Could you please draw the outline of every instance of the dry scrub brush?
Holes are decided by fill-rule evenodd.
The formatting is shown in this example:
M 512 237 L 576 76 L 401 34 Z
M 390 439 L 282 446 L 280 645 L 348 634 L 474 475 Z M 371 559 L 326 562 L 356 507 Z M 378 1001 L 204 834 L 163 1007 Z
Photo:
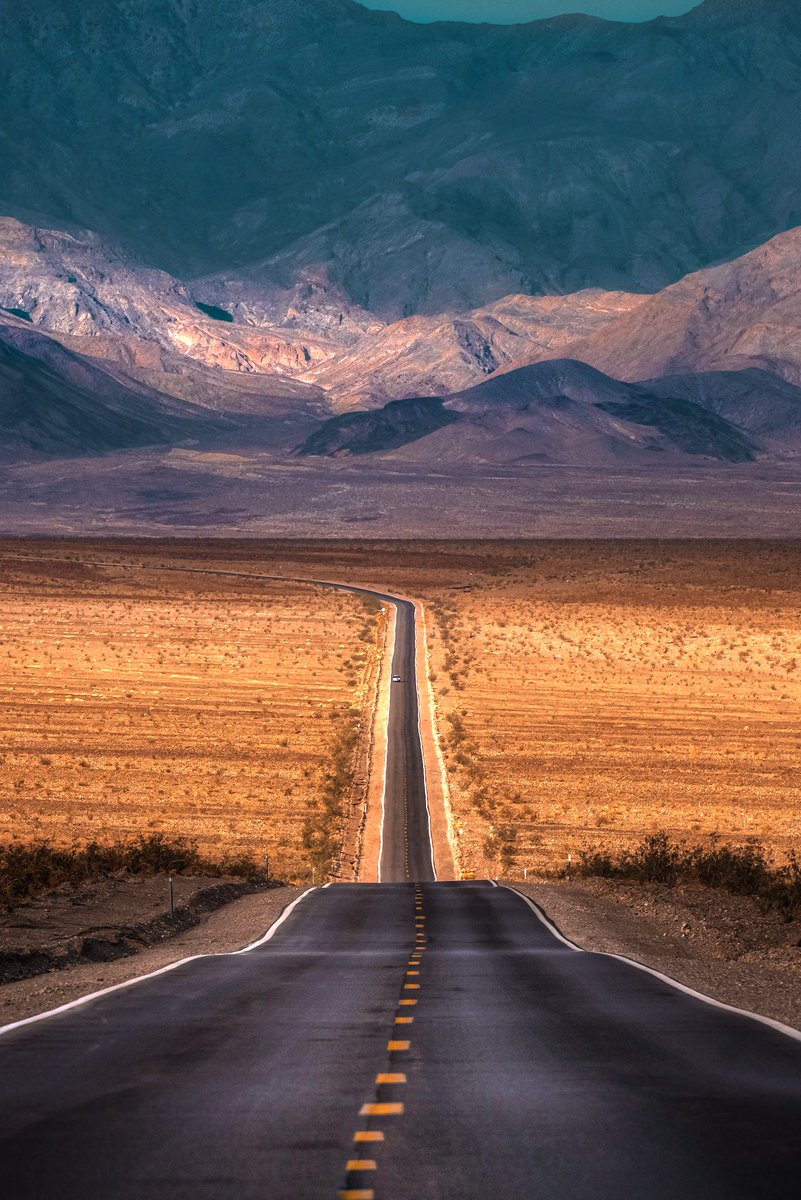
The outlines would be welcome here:
M 578 872 L 582 875 L 660 884 L 670 887 L 690 882 L 713 888 L 720 888 L 736 895 L 755 897 L 765 911 L 776 911 L 789 921 L 801 910 L 801 865 L 795 852 L 791 852 L 786 862 L 779 866 L 773 865 L 764 847 L 756 841 L 740 846 L 722 843 L 713 836 L 705 846 L 672 841 L 667 831 L 659 831 L 646 837 L 632 850 L 617 852 L 603 847 L 593 846 L 581 851 Z
M 253 881 L 261 875 L 256 863 L 246 858 L 223 857 L 211 859 L 200 854 L 196 845 L 184 839 L 169 839 L 159 833 L 150 835 L 104 844 L 94 841 L 84 846 L 58 847 L 45 840 L 24 845 L 12 843 L 0 846 L 0 905 L 9 908 L 15 903 L 65 885 L 78 885 L 92 879 L 109 876 L 170 874 L 179 875 L 233 876 Z

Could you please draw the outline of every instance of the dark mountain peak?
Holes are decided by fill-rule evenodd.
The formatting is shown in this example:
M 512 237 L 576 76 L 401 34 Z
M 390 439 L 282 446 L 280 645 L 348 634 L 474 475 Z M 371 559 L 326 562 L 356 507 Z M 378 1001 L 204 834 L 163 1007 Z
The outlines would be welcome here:
M 725 25 L 732 26 L 762 24 L 779 18 L 792 20 L 795 25 L 801 24 L 801 8 L 796 0 L 704 0 L 699 6 L 683 16 L 674 18 L 674 22 L 698 25 Z
M 483 410 L 496 406 L 526 407 L 544 400 L 550 402 L 553 398 L 585 400 L 588 395 L 617 395 L 624 385 L 583 362 L 567 359 L 553 359 L 498 373 L 487 380 L 448 399 L 448 404 L 460 410 L 477 407 Z
M 262 265 L 265 283 L 291 290 L 305 269 L 324 270 L 349 301 L 390 321 L 412 314 L 475 309 L 512 292 L 571 293 L 584 288 L 650 292 L 800 222 L 801 159 L 795 151 L 801 51 L 797 0 L 709 0 L 684 17 L 626 26 L 575 15 L 513 27 L 451 23 L 419 25 L 347 0 L 99 0 L 39 0 L 32 6 L 1 0 L 0 80 L 4 102 L 0 128 L 0 211 L 46 227 L 95 229 L 154 265 L 194 277 Z
M 423 397 L 393 401 L 378 410 L 347 413 L 330 419 L 321 425 L 295 452 L 298 456 L 324 456 L 331 457 L 341 454 L 361 455 L 373 453 L 384 453 L 419 440 L 457 421 L 457 415 L 446 411 L 441 398 Z

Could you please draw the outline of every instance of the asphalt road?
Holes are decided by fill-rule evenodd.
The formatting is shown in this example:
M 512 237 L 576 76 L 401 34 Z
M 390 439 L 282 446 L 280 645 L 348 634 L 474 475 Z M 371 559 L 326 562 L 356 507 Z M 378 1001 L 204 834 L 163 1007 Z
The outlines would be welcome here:
M 710 1007 L 615 959 L 575 952 L 557 940 L 516 893 L 484 883 L 337 885 L 307 895 L 266 945 L 241 955 L 206 958 L 0 1037 L 0 1178 L 8 1200 L 213 1200 L 304 1200 L 375 1195 L 376 1200 L 483 1200 L 497 1194 L 507 1200 L 762 1200 L 797 1196 L 801 1167 L 801 1044 L 747 1019 Z
M 379 879 L 384 883 L 415 881 L 428 882 L 436 879 L 430 831 L 423 756 L 419 729 L 418 696 L 416 681 L 414 606 L 410 602 L 387 597 L 395 603 L 397 615 L 392 671 L 391 700 L 388 723 L 388 737 Z

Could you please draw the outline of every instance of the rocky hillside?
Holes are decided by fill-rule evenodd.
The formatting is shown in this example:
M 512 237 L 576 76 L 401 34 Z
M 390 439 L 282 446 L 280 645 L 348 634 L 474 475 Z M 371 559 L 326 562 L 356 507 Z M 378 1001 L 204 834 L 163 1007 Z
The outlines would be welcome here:
M 327 315 L 312 318 L 321 337 L 342 322 L 354 337 L 370 322 L 478 308 L 509 294 L 572 293 L 586 288 L 653 293 L 696 269 L 742 252 L 801 222 L 801 159 L 795 150 L 801 81 L 801 9 L 796 0 L 707 0 L 688 15 L 632 26 L 570 16 L 521 26 L 419 25 L 342 0 L 96 0 L 85 6 L 70 0 L 0 1 L 3 35 L 0 45 L 0 210 L 41 227 L 94 229 L 155 266 L 198 280 L 193 298 L 228 312 L 303 316 L 309 291 L 323 297 Z
M 139 447 L 217 441 L 232 429 L 227 421 L 193 405 L 143 389 L 124 386 L 85 359 L 73 354 L 56 342 L 13 320 L 0 322 L 0 459 L 16 459 L 37 455 L 80 456 Z
M 395 400 L 378 411 L 349 413 L 326 421 L 298 450 L 300 456 L 386 454 L 392 452 L 415 463 L 521 466 L 552 464 L 592 467 L 634 465 L 667 460 L 675 464 L 702 459 L 732 463 L 750 462 L 758 456 L 759 444 L 747 432 L 721 414 L 709 400 L 726 389 L 708 384 L 706 392 L 692 395 L 682 381 L 674 389 L 667 380 L 635 385 L 619 382 L 581 363 L 566 360 L 546 362 L 501 374 L 476 387 L 446 398 Z
M 794 384 L 801 384 L 801 227 L 780 235 L 740 259 L 690 275 L 585 339 L 574 341 L 569 348 L 572 356 L 628 380 L 680 372 L 757 368 L 773 373 Z

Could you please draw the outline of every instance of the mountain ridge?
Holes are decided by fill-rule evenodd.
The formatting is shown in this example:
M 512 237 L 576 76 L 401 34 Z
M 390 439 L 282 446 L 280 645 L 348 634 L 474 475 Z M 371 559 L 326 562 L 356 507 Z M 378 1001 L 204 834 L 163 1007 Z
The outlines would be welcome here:
M 711 0 L 684 16 L 625 26 L 576 16 L 516 26 L 414 23 L 343 0 L 195 0 L 186 3 L 48 0 L 27 7 L 0 0 L 6 35 L 0 48 L 0 79 L 7 102 L 0 123 L 0 210 L 37 224 L 96 229 L 152 264 L 189 278 L 248 268 L 272 288 L 292 290 L 304 272 L 324 271 L 350 302 L 388 323 L 414 314 L 478 308 L 511 293 L 572 293 L 585 287 L 650 293 L 703 266 L 738 254 L 801 222 L 801 167 L 793 148 L 801 65 L 801 17 L 782 0 L 768 0 L 751 13 L 742 5 Z

